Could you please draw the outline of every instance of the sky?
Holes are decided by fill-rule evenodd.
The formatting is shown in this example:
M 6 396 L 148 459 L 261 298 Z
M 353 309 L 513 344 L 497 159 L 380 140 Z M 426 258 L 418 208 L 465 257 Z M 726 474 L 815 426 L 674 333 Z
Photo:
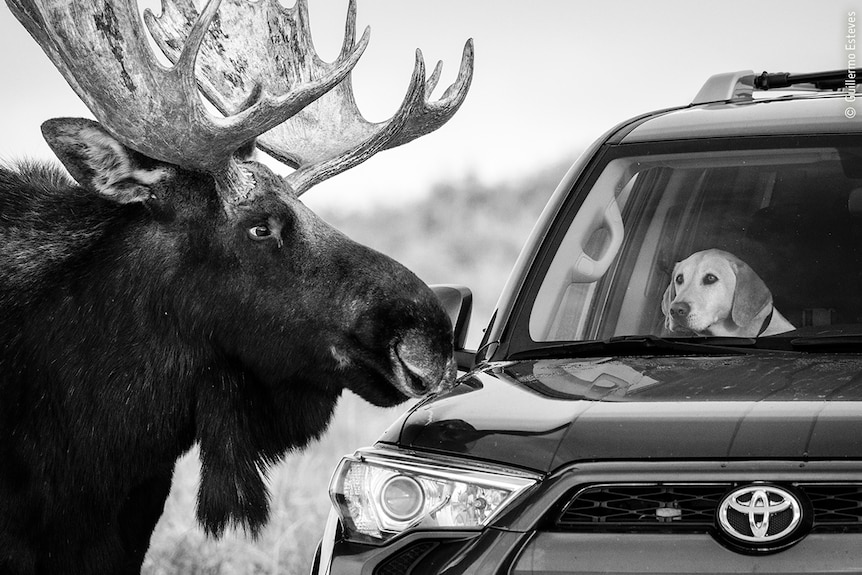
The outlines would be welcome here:
M 429 73 L 438 59 L 445 61 L 436 96 L 456 78 L 464 41 L 473 37 L 475 44 L 475 68 L 472 87 L 462 108 L 441 129 L 401 147 L 385 151 L 361 165 L 318 185 L 302 198 L 310 205 L 358 209 L 407 202 L 423 197 L 435 184 L 474 178 L 491 185 L 529 174 L 568 158 L 571 162 L 591 142 L 620 121 L 647 111 L 688 103 L 711 74 L 739 70 L 794 72 L 847 69 L 847 41 L 849 12 L 862 13 L 862 0 L 757 0 L 710 2 L 683 0 L 529 0 L 358 0 L 358 31 L 371 27 L 371 42 L 352 75 L 359 110 L 368 120 L 383 121 L 394 113 L 403 98 L 413 68 L 415 48 L 422 48 Z M 0 159 L 53 158 L 38 129 L 43 121 L 56 116 L 92 116 L 4 4 L 0 8 L 0 109 L 4 110 L 0 138 Z M 310 0 L 310 21 L 317 51 L 324 60 L 334 60 L 341 45 L 347 0 Z M 144 0 L 143 5 L 159 10 L 156 0 Z

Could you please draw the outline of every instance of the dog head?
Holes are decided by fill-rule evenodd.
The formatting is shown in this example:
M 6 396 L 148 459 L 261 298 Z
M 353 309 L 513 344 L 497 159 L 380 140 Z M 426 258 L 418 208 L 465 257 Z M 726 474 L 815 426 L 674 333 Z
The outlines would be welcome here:
M 665 326 L 669 331 L 682 332 L 693 332 L 699 335 L 724 335 L 757 336 L 761 324 L 754 320 L 772 307 L 772 295 L 765 283 L 747 264 L 734 255 L 720 250 L 711 249 L 694 253 L 675 265 L 670 282 L 662 300 L 662 310 L 665 316 Z

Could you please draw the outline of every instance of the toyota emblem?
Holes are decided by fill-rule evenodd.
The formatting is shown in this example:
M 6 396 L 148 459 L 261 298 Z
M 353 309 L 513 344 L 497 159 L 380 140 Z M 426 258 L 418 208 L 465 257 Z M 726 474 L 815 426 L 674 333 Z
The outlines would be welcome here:
M 721 529 L 733 539 L 755 545 L 774 542 L 790 536 L 801 523 L 802 517 L 801 507 L 798 499 L 789 491 L 773 485 L 756 484 L 736 489 L 725 496 L 718 507 L 718 518 Z

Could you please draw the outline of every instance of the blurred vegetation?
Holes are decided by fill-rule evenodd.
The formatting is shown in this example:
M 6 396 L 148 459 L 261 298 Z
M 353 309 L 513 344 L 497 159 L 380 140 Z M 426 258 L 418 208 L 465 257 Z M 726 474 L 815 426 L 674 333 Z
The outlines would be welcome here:
M 369 213 L 342 213 L 335 211 L 318 212 L 323 218 L 355 240 L 389 255 L 405 265 L 427 283 L 452 283 L 466 285 L 474 292 L 474 310 L 471 326 L 472 344 L 478 343 L 512 267 L 541 211 L 571 163 L 567 161 L 549 165 L 526 177 L 501 184 L 488 185 L 471 176 L 458 181 L 440 183 L 433 187 L 428 197 L 415 204 L 380 209 Z
M 474 311 L 468 344 L 477 345 L 509 273 L 537 217 L 568 167 L 568 162 L 548 166 L 530 176 L 504 184 L 487 185 L 472 177 L 436 185 L 423 201 L 363 213 L 320 211 L 322 217 L 352 238 L 402 262 L 427 283 L 455 283 L 469 286 L 474 292 Z M 153 538 L 142 572 L 155 575 L 238 574 L 307 574 L 330 507 L 327 491 L 328 480 L 342 456 L 373 442 L 408 406 L 385 409 L 375 408 L 346 391 L 326 436 L 304 453 L 291 454 L 268 474 L 272 501 L 271 522 L 256 541 L 241 532 L 229 532 L 219 541 L 208 539 L 195 522 L 195 501 L 199 470 L 198 453 L 194 450 L 177 463 L 173 489 Z

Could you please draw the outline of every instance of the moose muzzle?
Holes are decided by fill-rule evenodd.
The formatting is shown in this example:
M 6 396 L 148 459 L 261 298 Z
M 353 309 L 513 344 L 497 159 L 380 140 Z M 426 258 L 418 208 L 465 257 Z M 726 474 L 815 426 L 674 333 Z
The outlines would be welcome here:
M 401 392 L 409 397 L 419 397 L 445 389 L 451 388 L 454 384 L 457 368 L 454 357 L 450 356 L 446 358 L 439 354 L 430 352 L 434 347 L 427 341 L 427 336 L 418 330 L 411 330 L 391 347 L 390 356 L 393 373 L 394 384 Z

